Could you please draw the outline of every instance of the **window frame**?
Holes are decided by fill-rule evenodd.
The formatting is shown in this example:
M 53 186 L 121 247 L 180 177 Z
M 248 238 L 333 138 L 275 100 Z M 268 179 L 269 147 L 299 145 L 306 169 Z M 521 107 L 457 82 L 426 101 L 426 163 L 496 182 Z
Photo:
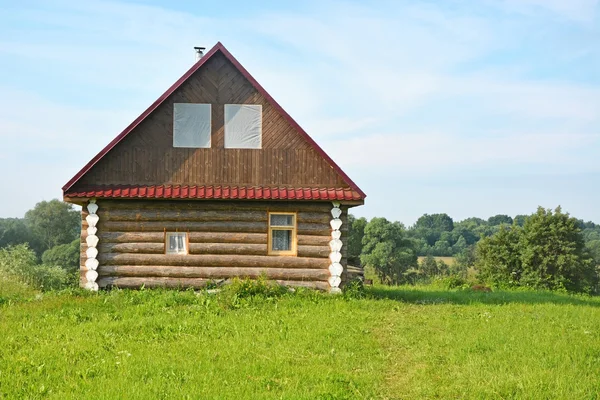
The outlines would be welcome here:
M 189 236 L 188 232 L 166 232 L 165 230 L 164 250 L 164 254 L 167 255 L 188 255 L 189 253 Z M 171 237 L 175 236 L 179 236 L 180 235 L 184 235 L 184 252 L 175 252 L 169 251 L 169 248 L 168 244 Z
M 297 256 L 297 212 L 279 212 L 275 211 L 271 212 L 269 210 L 268 215 L 268 255 L 287 256 Z M 287 230 L 292 232 L 291 237 L 291 250 L 272 250 L 273 240 L 273 236 L 272 232 L 276 230 Z M 289 215 L 293 216 L 293 224 L 290 226 L 285 226 L 271 225 L 271 215 Z

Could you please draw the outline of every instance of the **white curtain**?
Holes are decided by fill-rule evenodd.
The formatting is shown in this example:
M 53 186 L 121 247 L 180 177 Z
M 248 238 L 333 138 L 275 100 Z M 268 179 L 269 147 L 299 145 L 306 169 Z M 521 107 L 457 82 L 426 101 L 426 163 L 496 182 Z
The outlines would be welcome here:
M 292 230 L 272 230 L 272 251 L 288 251 L 292 249 L 291 244 L 292 234 Z
M 169 252 L 177 253 L 180 252 L 185 252 L 185 246 L 184 235 L 172 235 L 170 236 L 169 245 Z

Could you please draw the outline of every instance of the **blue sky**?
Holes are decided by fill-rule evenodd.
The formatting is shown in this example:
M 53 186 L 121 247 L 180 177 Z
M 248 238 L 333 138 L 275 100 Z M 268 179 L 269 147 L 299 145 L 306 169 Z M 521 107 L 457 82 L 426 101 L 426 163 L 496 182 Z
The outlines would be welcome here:
M 25 1 L 0 1 L 0 181 L 4 196 L 0 196 L 0 217 L 21 216 L 39 200 L 61 197 L 61 186 L 188 69 L 194 61 L 192 46 L 210 47 L 220 40 L 253 75 L 359 185 L 368 195 L 366 205 L 353 210 L 359 216 L 385 216 L 411 225 L 422 213 L 446 212 L 456 220 L 472 216 L 532 213 L 538 205 L 552 208 L 559 205 L 576 217 L 600 222 L 600 0 L 516 0 L 378 1 L 368 2 L 350 1 L 262 2 L 166 1 Z

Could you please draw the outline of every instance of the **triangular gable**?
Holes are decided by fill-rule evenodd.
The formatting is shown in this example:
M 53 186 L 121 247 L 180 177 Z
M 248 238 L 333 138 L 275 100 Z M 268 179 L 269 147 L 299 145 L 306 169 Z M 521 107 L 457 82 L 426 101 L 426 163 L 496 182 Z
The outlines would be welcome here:
M 203 57 L 197 62 L 176 82 L 131 124 L 103 149 L 85 166 L 62 188 L 65 194 L 71 190 L 75 184 L 79 181 L 113 149 L 150 116 L 156 110 L 174 93 L 203 66 L 218 54 L 222 54 L 235 68 L 268 102 L 294 129 L 309 145 L 341 178 L 355 194 L 354 198 L 364 199 L 366 195 L 294 120 L 267 92 L 233 56 L 229 52 L 223 45 L 219 42 Z

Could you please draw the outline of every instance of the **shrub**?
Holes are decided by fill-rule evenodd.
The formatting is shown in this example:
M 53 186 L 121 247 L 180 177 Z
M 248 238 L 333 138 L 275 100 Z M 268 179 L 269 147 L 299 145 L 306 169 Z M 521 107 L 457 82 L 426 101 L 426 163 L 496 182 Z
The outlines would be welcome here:
M 27 244 L 15 245 L 0 250 L 0 274 L 15 278 L 29 286 L 43 290 L 63 289 L 73 282 L 72 274 L 61 268 L 56 266 L 38 265 L 36 256 L 33 250 L 31 250 Z

